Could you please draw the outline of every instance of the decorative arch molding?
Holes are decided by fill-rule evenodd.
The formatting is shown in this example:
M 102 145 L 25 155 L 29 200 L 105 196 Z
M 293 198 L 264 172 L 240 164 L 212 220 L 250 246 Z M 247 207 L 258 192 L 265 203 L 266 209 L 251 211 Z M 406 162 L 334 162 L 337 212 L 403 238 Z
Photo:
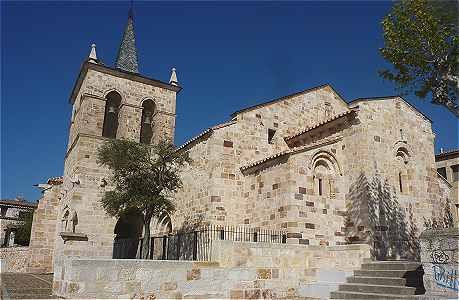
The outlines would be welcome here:
M 393 146 L 393 155 L 395 158 L 399 158 L 405 163 L 403 164 L 408 164 L 413 153 L 411 148 L 406 141 L 397 141 Z
M 310 170 L 314 170 L 317 165 L 321 164 L 325 164 L 332 167 L 335 173 L 336 174 L 340 174 L 338 175 L 342 176 L 342 171 L 340 166 L 335 156 L 331 153 L 325 150 L 318 150 L 312 157 L 309 164 L 309 168 Z
M 110 92 L 115 92 L 119 94 L 121 98 L 121 104 L 124 104 L 126 98 L 123 92 L 122 93 L 119 89 L 115 88 L 112 88 L 107 90 L 103 92 L 103 97 L 106 101 L 108 94 L 112 93 Z
M 160 215 L 160 216 L 153 219 L 152 220 L 151 225 L 150 223 L 151 232 L 155 234 L 166 234 L 171 233 L 173 228 L 172 225 L 172 221 L 170 215 L 165 212 Z
M 156 107 L 157 105 L 157 100 L 153 97 L 144 97 L 144 99 L 143 97 L 141 101 L 140 99 L 139 106 L 142 107 L 143 107 L 144 102 L 148 101 L 149 100 L 153 102 Z

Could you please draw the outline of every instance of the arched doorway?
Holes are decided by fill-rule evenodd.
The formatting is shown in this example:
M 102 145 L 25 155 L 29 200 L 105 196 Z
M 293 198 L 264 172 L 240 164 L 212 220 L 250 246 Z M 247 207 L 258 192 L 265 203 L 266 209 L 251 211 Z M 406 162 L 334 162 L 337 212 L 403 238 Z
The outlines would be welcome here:
M 131 212 L 124 215 L 120 217 L 115 227 L 114 232 L 116 235 L 114 240 L 113 249 L 113 258 L 118 259 L 136 258 L 137 251 L 139 242 L 139 238 L 142 236 L 143 220 L 141 213 Z

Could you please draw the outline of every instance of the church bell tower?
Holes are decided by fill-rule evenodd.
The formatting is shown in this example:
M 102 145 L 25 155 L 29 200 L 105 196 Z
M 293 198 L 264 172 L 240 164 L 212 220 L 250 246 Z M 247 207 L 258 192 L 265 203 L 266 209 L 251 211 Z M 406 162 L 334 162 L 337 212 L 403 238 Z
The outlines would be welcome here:
M 64 175 L 62 192 L 59 196 L 59 207 L 54 257 L 54 271 L 59 273 L 66 257 L 72 256 L 85 257 L 112 257 L 114 229 L 117 220 L 107 215 L 100 204 L 100 200 L 109 184 L 109 172 L 97 164 L 97 149 L 109 139 L 127 139 L 146 144 L 152 144 L 162 139 L 174 141 L 176 106 L 176 96 L 181 89 L 178 84 L 175 69 L 172 70 L 171 79 L 168 83 L 144 76 L 139 71 L 137 50 L 135 42 L 134 19 L 132 8 L 129 12 L 126 28 L 123 35 L 114 66 L 105 65 L 98 57 L 95 44 L 92 45 L 89 57 L 83 63 L 69 99 L 72 109 L 72 115 L 70 123 L 68 145 L 65 157 Z

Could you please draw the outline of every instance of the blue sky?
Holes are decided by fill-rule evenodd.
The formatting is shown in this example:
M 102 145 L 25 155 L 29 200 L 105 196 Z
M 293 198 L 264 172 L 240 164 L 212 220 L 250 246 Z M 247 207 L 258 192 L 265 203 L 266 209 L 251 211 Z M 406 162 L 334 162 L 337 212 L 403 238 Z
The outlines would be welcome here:
M 179 82 L 184 88 L 177 98 L 176 144 L 180 144 L 208 127 L 228 119 L 231 113 L 241 108 L 321 84 L 330 83 L 348 101 L 361 97 L 393 95 L 397 93 L 393 84 L 378 77 L 377 70 L 387 66 L 377 52 L 383 44 L 380 22 L 385 14 L 390 10 L 391 2 L 255 2 L 251 3 L 233 2 L 136 2 L 134 3 L 136 32 L 140 72 L 146 76 L 165 81 L 169 79 L 171 66 L 177 68 Z M 49 177 L 62 175 L 71 109 L 68 99 L 82 62 L 89 53 L 91 43 L 96 43 L 98 56 L 105 64 L 112 65 L 126 24 L 129 2 L 1 2 L 1 198 L 12 198 L 20 194 L 30 200 L 37 200 L 41 194 L 31 185 L 45 181 Z M 422 101 L 410 95 L 408 100 L 433 120 L 433 128 L 436 134 L 436 148 L 458 148 L 458 122 L 454 116 L 441 107 L 433 106 L 426 100 Z

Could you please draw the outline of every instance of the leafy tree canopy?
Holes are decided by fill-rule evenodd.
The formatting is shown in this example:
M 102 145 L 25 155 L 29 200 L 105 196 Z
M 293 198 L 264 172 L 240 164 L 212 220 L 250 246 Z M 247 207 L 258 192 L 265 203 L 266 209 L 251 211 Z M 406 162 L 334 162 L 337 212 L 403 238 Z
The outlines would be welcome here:
M 458 6 L 457 1 L 407 0 L 401 0 L 395 4 L 391 12 L 386 16 L 382 22 L 385 43 L 380 52 L 384 59 L 394 65 L 392 70 L 380 70 L 379 74 L 384 78 L 395 82 L 398 88 L 405 93 L 414 92 L 419 98 L 425 98 L 430 92 L 433 104 L 442 105 L 459 117 L 459 109 L 457 102 L 459 92 L 458 81 L 458 66 L 459 61 L 458 54 Z
M 149 224 L 152 218 L 163 213 L 172 213 L 175 208 L 171 197 L 182 185 L 180 174 L 181 167 L 190 160 L 187 152 L 177 152 L 172 144 L 162 141 L 154 145 L 145 145 L 130 141 L 113 139 L 108 141 L 98 149 L 98 163 L 109 168 L 112 172 L 110 183 L 113 185 L 113 189 L 105 192 L 101 202 L 104 209 L 109 215 L 120 217 L 124 214 L 134 211 L 142 213 L 144 226 L 144 239 L 148 241 L 150 236 Z M 148 255 L 148 243 L 143 243 L 142 250 L 142 256 Z

